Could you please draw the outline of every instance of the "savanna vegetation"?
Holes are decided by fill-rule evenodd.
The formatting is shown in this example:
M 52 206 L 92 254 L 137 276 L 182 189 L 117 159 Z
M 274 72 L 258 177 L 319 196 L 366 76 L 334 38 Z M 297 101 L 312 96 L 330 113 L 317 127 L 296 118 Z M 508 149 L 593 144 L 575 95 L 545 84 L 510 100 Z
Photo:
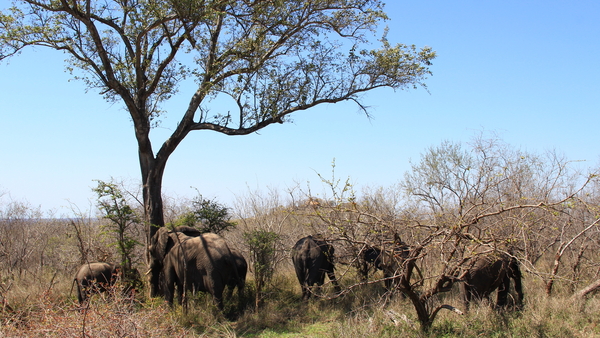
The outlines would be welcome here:
M 97 210 L 90 213 L 73 208 L 77 217 L 53 219 L 28 203 L 10 200 L 4 193 L 0 213 L 0 335 L 8 337 L 35 336 L 96 336 L 339 337 L 454 337 L 494 336 L 499 337 L 600 337 L 600 301 L 594 293 L 600 284 L 598 185 L 597 170 L 585 171 L 553 152 L 538 154 L 518 150 L 495 138 L 478 137 L 467 144 L 447 142 L 426 149 L 395 186 L 358 189 L 349 180 L 335 177 L 335 163 L 331 174 L 322 174 L 320 188 L 299 184 L 286 191 L 250 191 L 229 208 L 200 195 L 192 200 L 164 198 L 166 226 L 186 225 L 221 233 L 230 246 L 242 252 L 251 266 L 244 295 L 236 292 L 226 299 L 224 312 L 219 311 L 207 294 L 192 295 L 187 307 L 167 305 L 162 298 L 148 298 L 147 284 L 136 285 L 137 292 L 124 294 L 119 281 L 111 293 L 94 296 L 88 304 L 79 305 L 72 289 L 73 274 L 79 265 L 88 261 L 118 262 L 144 274 L 147 270 L 145 252 L 146 227 L 137 215 L 144 214 L 136 188 L 117 181 L 97 182 Z M 512 293 L 505 308 L 497 308 L 485 301 L 473 303 L 466 313 L 457 288 L 474 258 L 491 254 L 504 254 L 518 260 L 523 276 L 525 303 L 519 309 Z M 319 234 L 336 248 L 336 276 L 343 290 L 336 294 L 329 283 L 312 291 L 316 297 L 304 302 L 291 264 L 290 249 L 298 239 L 309 234 Z M 393 252 L 393 243 L 401 238 L 406 247 L 396 263 L 389 289 L 385 287 L 383 273 L 364 263 L 360 252 L 370 246 Z
M 362 94 L 380 88 L 402 89 L 423 86 L 436 53 L 429 48 L 388 42 L 387 31 L 378 26 L 387 19 L 383 2 L 378 0 L 325 0 L 275 1 L 187 0 L 182 1 L 124 0 L 94 1 L 14 0 L 11 7 L 0 11 L 0 61 L 13 57 L 28 47 L 43 47 L 67 54 L 67 70 L 88 89 L 96 90 L 111 104 L 119 102 L 130 117 L 134 128 L 141 174 L 142 201 L 148 242 L 166 224 L 162 190 L 163 175 L 169 158 L 191 132 L 210 131 L 232 136 L 252 134 L 269 126 L 288 122 L 291 114 L 325 104 L 347 101 L 353 102 L 368 115 Z M 176 94 L 183 84 L 192 88 L 188 106 L 177 112 L 172 132 L 161 142 L 150 136 L 168 113 L 162 105 Z M 153 292 L 157 289 L 160 272 L 157 263 L 150 265 L 149 274 Z M 223 105 L 213 105 L 215 99 L 223 100 Z

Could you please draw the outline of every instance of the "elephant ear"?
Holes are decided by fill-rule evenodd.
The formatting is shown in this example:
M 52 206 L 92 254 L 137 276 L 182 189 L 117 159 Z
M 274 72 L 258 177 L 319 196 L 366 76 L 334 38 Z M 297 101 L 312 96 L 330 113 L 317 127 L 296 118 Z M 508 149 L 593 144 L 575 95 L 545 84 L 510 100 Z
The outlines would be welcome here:
M 168 252 L 168 251 L 173 245 L 173 241 L 171 237 L 171 231 L 162 226 L 155 234 L 153 238 L 152 237 L 152 242 L 150 247 L 150 251 L 152 254 L 153 258 L 157 260 L 162 261 Z

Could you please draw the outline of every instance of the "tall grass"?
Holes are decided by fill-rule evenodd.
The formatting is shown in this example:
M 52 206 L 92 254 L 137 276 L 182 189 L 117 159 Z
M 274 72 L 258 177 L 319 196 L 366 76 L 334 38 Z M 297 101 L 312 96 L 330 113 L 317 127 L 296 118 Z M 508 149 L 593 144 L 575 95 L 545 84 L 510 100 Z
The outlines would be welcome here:
M 177 305 L 172 308 L 159 299 L 147 299 L 142 295 L 132 298 L 123 297 L 119 292 L 94 296 L 87 307 L 80 307 L 74 296 L 69 295 L 70 284 L 61 277 L 47 275 L 44 283 L 37 284 L 15 281 L 18 286 L 13 289 L 0 313 L 0 337 L 242 337 L 486 337 L 600 337 L 600 299 L 593 297 L 583 302 L 574 302 L 567 293 L 546 297 L 540 283 L 530 277 L 526 279 L 526 305 L 522 312 L 498 313 L 485 304 L 474 304 L 468 314 L 460 316 L 450 312 L 441 313 L 428 333 L 421 332 L 410 303 L 398 295 L 386 303 L 382 297 L 385 290 L 378 284 L 359 287 L 342 297 L 304 302 L 300 299 L 300 290 L 292 273 L 277 276 L 260 310 L 255 310 L 252 305 L 252 295 L 247 296 L 247 306 L 233 319 L 219 312 L 212 303 L 210 296 L 200 295 L 192 300 L 187 312 Z M 443 300 L 447 303 L 459 304 L 458 295 L 452 293 Z M 234 307 L 232 299 L 225 309 Z M 252 294 L 252 280 L 248 291 Z

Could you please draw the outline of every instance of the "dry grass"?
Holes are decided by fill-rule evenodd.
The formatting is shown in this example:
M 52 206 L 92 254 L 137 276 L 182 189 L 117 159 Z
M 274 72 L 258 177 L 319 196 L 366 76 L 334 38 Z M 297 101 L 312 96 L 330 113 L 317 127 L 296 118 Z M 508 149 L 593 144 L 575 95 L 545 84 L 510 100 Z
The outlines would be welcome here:
M 285 220 L 287 227 L 280 229 L 284 239 L 275 277 L 266 291 L 263 305 L 257 312 L 254 308 L 254 290 L 251 272 L 249 276 L 248 289 L 239 311 L 236 300 L 226 302 L 224 315 L 215 309 L 210 296 L 197 295 L 186 312 L 179 306 L 171 308 L 160 299 L 146 299 L 143 292 L 133 299 L 125 298 L 116 291 L 110 298 L 105 295 L 94 297 L 87 308 L 82 310 L 77 303 L 74 294 L 70 294 L 73 275 L 80 259 L 72 227 L 42 223 L 36 228 L 30 223 L 10 228 L 17 234 L 27 230 L 39 234 L 35 239 L 8 236 L 8 232 L 0 233 L 8 240 L 12 240 L 12 261 L 6 260 L 0 264 L 0 337 L 265 337 L 422 337 L 600 337 L 600 297 L 594 294 L 585 302 L 575 303 L 570 299 L 572 292 L 569 282 L 558 282 L 553 297 L 545 297 L 543 284 L 539 278 L 527 273 L 524 282 L 526 303 L 523 311 L 498 314 L 485 305 L 474 305 L 468 315 L 460 316 L 448 311 L 440 312 L 429 333 L 421 333 L 414 309 L 409 301 L 398 296 L 385 303 L 383 282 L 354 288 L 342 297 L 301 302 L 300 289 L 292 268 L 287 250 L 301 234 L 300 229 L 311 219 L 277 216 L 274 228 Z M 103 251 L 95 248 L 111 248 L 97 238 L 97 228 L 90 227 L 86 245 L 94 255 L 90 259 L 113 259 L 117 256 L 109 250 Z M 338 276 L 346 287 L 357 282 L 356 272 L 338 263 Z M 447 294 L 438 294 L 435 305 L 450 304 L 461 307 L 456 290 Z M 244 250 L 238 229 L 226 234 L 226 239 Z M 255 226 L 248 219 L 239 228 Z M 583 271 L 593 278 L 596 268 Z M 323 292 L 331 294 L 331 289 L 327 285 Z M 256 219 L 256 223 L 265 224 L 265 219 Z M 13 267 L 7 262 L 18 262 Z
M 216 311 L 209 296 L 201 295 L 192 301 L 186 314 L 180 306 L 171 308 L 159 299 L 146 300 L 140 295 L 133 299 L 121 297 L 117 294 L 95 296 L 85 309 L 80 308 L 73 296 L 69 296 L 70 284 L 55 277 L 55 281 L 36 284 L 16 283 L 21 286 L 11 288 L 7 304 L 0 313 L 0 337 L 237 337 L 466 337 L 600 337 L 600 299 L 593 297 L 583 303 L 574 303 L 566 293 L 548 298 L 541 291 L 541 284 L 530 278 L 526 279 L 526 308 L 521 312 L 497 313 L 485 305 L 475 305 L 467 315 L 459 316 L 450 312 L 441 312 L 428 335 L 420 332 L 411 304 L 400 296 L 385 304 L 382 300 L 383 287 L 376 285 L 369 285 L 355 289 L 344 297 L 306 302 L 300 301 L 300 292 L 293 275 L 288 274 L 277 277 L 262 308 L 255 312 L 252 306 L 252 284 L 250 280 L 245 310 L 232 319 Z M 452 293 L 445 297 L 444 303 L 459 304 L 457 294 Z M 230 302 L 226 307 L 226 313 L 236 307 Z

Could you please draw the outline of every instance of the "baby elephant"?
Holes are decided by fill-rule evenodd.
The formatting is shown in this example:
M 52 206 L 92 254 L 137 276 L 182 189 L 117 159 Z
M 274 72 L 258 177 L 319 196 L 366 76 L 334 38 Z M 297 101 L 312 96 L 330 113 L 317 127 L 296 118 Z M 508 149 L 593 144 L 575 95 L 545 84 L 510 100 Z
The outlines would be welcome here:
M 85 302 L 92 293 L 106 292 L 110 286 L 114 285 L 120 273 L 120 268 L 115 264 L 100 262 L 93 263 L 87 263 L 82 265 L 75 276 L 74 280 L 77 284 L 78 294 L 78 299 L 81 304 Z

